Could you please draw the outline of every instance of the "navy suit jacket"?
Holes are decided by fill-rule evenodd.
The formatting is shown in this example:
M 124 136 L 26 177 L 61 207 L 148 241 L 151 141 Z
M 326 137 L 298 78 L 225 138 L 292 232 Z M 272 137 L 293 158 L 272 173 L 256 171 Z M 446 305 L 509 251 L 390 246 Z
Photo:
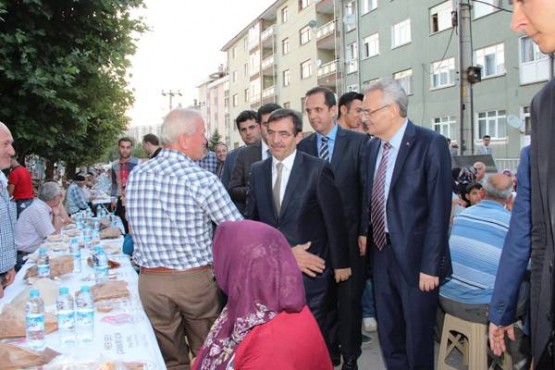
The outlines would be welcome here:
M 245 147 L 238 151 L 229 182 L 229 194 L 234 202 L 238 202 L 245 203 L 247 198 L 248 182 L 252 164 L 262 160 L 262 145 L 260 140 L 256 143 Z
M 247 202 L 247 218 L 260 221 L 279 229 L 284 235 L 291 246 L 311 242 L 309 252 L 323 258 L 326 262 L 326 268 L 330 266 L 334 269 L 345 268 L 349 267 L 349 261 L 348 250 L 345 246 L 346 231 L 343 215 L 340 195 L 334 183 L 332 170 L 327 162 L 304 153 L 297 151 L 292 170 L 285 191 L 279 215 L 276 215 L 272 194 L 272 158 L 252 164 Z
M 511 324 L 515 321 L 516 309 L 520 286 L 527 269 L 531 248 L 531 195 L 530 172 L 530 146 L 522 148 L 517 175 L 518 194 L 515 199 L 510 222 L 509 230 L 506 237 L 501 255 L 493 293 L 490 303 L 489 314 L 489 320 L 497 325 L 504 326 Z
M 222 183 L 227 191 L 229 188 L 229 183 L 233 167 L 239 150 L 243 148 L 242 146 L 231 151 L 227 153 L 226 159 L 224 163 L 224 167 L 221 179 Z
M 388 227 L 392 250 L 408 284 L 418 286 L 420 272 L 442 278 L 452 273 L 448 242 L 448 234 L 451 203 L 451 161 L 446 139 L 434 131 L 415 125 L 409 121 L 398 153 L 391 181 L 386 208 Z M 369 144 L 368 190 L 365 195 L 371 213 L 370 197 L 378 152 L 382 141 L 374 137 Z M 368 229 L 368 243 L 370 259 L 377 251 L 372 236 L 372 227 L 371 222 Z
M 369 139 L 367 135 L 345 129 L 339 126 L 338 129 L 332 157 L 330 165 L 334 174 L 335 183 L 340 192 L 344 211 L 347 228 L 349 235 L 349 240 L 354 241 L 354 247 L 358 253 L 358 246 L 357 237 L 360 235 L 365 235 L 368 224 L 368 218 L 367 207 L 363 206 L 363 200 L 366 186 L 368 161 L 367 156 L 368 145 Z M 299 150 L 318 157 L 317 138 L 317 134 L 313 133 L 299 143 L 298 148 Z

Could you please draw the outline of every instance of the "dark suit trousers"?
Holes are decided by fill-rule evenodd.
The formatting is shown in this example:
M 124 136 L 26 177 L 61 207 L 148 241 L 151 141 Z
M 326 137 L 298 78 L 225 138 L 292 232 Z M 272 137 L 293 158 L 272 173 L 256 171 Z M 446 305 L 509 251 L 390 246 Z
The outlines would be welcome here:
M 434 351 L 433 330 L 438 303 L 439 287 L 431 292 L 421 292 L 417 286 L 409 285 L 404 277 L 393 253 L 392 246 L 388 244 L 381 251 L 373 250 L 373 273 L 377 321 L 379 329 L 378 334 L 386 366 L 390 370 L 434 370 Z
M 328 295 L 332 277 L 332 273 L 330 268 L 326 268 L 323 273 L 314 278 L 308 276 L 303 273 L 303 280 L 307 304 L 316 320 L 324 338 L 328 342 L 327 337 L 327 317 L 326 302 L 329 300 Z M 329 350 L 329 342 L 327 344 Z

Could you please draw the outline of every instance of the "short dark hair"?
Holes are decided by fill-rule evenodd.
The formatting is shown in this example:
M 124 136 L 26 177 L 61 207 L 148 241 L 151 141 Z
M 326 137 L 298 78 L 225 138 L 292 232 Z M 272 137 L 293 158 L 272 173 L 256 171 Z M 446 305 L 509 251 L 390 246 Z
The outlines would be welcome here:
M 300 132 L 302 132 L 302 125 L 303 127 L 302 119 L 302 115 L 298 112 L 294 110 L 290 109 L 281 108 L 272 112 L 268 120 L 268 123 L 279 120 L 289 117 L 292 119 L 294 126 L 294 134 L 296 135 Z
M 325 104 L 329 109 L 333 106 L 337 105 L 337 102 L 335 93 L 330 89 L 326 87 L 322 86 L 317 86 L 307 91 L 305 95 L 305 98 L 319 93 L 323 93 L 325 98 Z
M 251 110 L 245 110 L 240 113 L 235 120 L 236 124 L 238 130 L 240 130 L 240 123 L 244 122 L 248 120 L 254 120 L 258 123 L 257 113 L 255 111 Z
M 257 121 L 258 123 L 262 123 L 262 115 L 266 114 L 271 113 L 276 110 L 282 108 L 281 106 L 275 103 L 268 103 L 263 105 L 258 109 L 257 116 Z
M 483 139 L 487 139 L 485 138 L 491 139 L 491 136 L 489 135 L 485 135 L 481 138 Z
M 160 144 L 159 138 L 155 135 L 151 133 L 147 133 L 149 134 L 144 135 L 142 141 L 145 143 L 149 143 L 156 146 L 159 146 Z
M 118 140 L 118 146 L 120 146 L 122 142 L 127 142 L 131 143 L 131 146 L 133 146 L 133 140 L 129 137 L 123 137 Z
M 341 109 L 339 109 L 343 106 L 346 106 L 348 110 L 349 110 L 353 101 L 354 100 L 358 100 L 363 101 L 364 97 L 364 95 L 357 92 L 352 91 L 344 94 L 340 97 L 338 104 L 338 119 L 341 115 Z

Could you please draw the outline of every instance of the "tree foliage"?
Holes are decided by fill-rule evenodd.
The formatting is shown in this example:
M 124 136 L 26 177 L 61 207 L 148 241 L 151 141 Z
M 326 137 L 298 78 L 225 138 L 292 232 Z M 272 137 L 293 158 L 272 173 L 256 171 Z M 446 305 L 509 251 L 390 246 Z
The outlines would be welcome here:
M 214 151 L 215 147 L 216 144 L 220 141 L 222 137 L 219 133 L 217 127 L 212 134 L 209 140 L 208 146 L 210 150 Z
M 75 164 L 90 164 L 105 154 L 116 138 L 127 127 L 128 119 L 124 114 L 133 102 L 133 95 L 127 88 L 126 73 L 130 63 L 127 58 L 136 51 L 135 38 L 146 30 L 143 20 L 132 15 L 133 10 L 143 6 L 143 0 L 72 0 L 0 0 L 0 119 L 11 129 L 19 155 L 35 153 L 51 161 L 63 160 Z

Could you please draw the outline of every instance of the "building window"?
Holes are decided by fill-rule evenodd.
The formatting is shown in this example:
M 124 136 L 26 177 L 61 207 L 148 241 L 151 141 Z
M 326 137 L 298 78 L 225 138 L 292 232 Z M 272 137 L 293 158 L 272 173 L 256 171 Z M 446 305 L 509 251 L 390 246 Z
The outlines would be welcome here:
M 290 74 L 290 70 L 286 70 L 284 71 L 283 72 L 283 86 L 286 87 L 290 85 L 290 78 L 291 78 Z
M 549 57 L 541 52 L 536 44 L 528 37 L 524 36 L 519 39 L 519 58 L 520 66 L 519 70 L 520 74 L 520 83 L 525 84 L 548 80 L 549 78 Z
M 527 135 L 531 135 L 531 118 L 530 107 L 528 106 L 523 106 L 521 110 L 521 118 L 524 123 L 524 134 Z
M 248 103 L 250 101 L 250 97 L 249 90 L 248 88 L 244 90 L 244 101 Z
M 449 0 L 441 4 L 430 9 L 430 19 L 431 33 L 435 33 L 452 27 L 451 20 L 451 13 L 453 9 L 451 0 Z
M 311 1 L 312 0 L 298 0 L 298 4 L 299 10 L 300 11 L 306 8 L 310 5 Z
M 310 59 L 301 63 L 300 67 L 301 71 L 301 76 L 300 74 L 301 79 L 305 79 L 311 77 L 312 75 L 312 60 Z
M 380 34 L 376 33 L 371 35 L 364 38 L 364 58 L 375 56 L 379 54 L 379 35 Z
M 358 68 L 358 47 L 356 42 L 355 42 L 348 45 L 347 44 L 346 51 L 347 73 L 352 73 L 357 72 Z
M 250 64 L 246 63 L 244 65 L 244 76 L 247 77 L 249 76 L 249 65 Z
M 492 13 L 498 11 L 500 7 L 500 0 L 483 0 L 479 1 L 473 1 L 472 7 L 474 11 L 474 18 L 479 18 Z
M 499 44 L 488 47 L 482 49 L 476 50 L 475 55 L 475 64 L 482 66 L 482 73 L 481 71 L 482 78 L 490 77 L 500 75 L 505 73 L 504 58 L 504 43 Z
M 358 84 L 351 84 L 353 85 L 349 85 L 346 87 L 346 91 L 349 92 L 359 92 L 359 88 Z
M 474 132 L 476 132 L 475 140 L 479 140 L 485 135 L 489 135 L 493 139 L 505 139 L 507 135 L 506 120 L 506 110 L 494 110 L 490 111 L 478 113 L 478 129 Z
M 248 51 L 249 47 L 249 42 L 248 38 L 244 38 L 243 43 L 244 51 Z
M 283 55 L 287 55 L 289 52 L 289 40 L 290 39 L 286 38 L 282 40 L 282 53 Z
M 237 52 L 237 48 L 235 45 L 231 50 L 231 57 L 233 60 L 236 56 Z
M 360 3 L 360 14 L 365 14 L 377 8 L 378 4 L 378 0 L 362 0 Z
M 431 85 L 432 89 L 444 87 L 451 86 L 455 84 L 455 58 L 450 58 L 442 61 L 435 62 L 431 64 Z
M 356 27 L 356 5 L 355 1 L 349 1 L 345 6 L 345 15 L 343 23 L 344 23 L 345 27 L 345 31 L 348 32 L 354 30 Z
M 232 77 L 231 75 L 232 79 L 231 77 L 232 82 L 236 82 L 238 78 L 237 73 L 238 72 L 234 70 L 232 73 Z
M 238 94 L 234 94 L 232 97 L 232 103 L 233 107 L 237 107 L 239 105 L 239 101 Z
M 400 71 L 393 74 L 393 78 L 399 82 L 404 89 L 407 95 L 411 95 L 412 93 L 412 81 L 413 73 L 412 69 L 408 69 L 406 70 Z
M 303 27 L 299 32 L 300 38 L 300 44 L 303 45 L 307 43 L 311 40 L 311 27 L 307 25 L 308 26 Z
M 411 42 L 411 22 L 410 18 L 409 18 L 392 26 L 392 43 L 391 48 L 395 48 L 400 46 Z
M 437 117 L 433 119 L 433 130 L 439 133 L 445 137 L 448 138 L 452 137 L 451 136 L 452 128 L 454 127 L 456 120 L 455 116 L 443 116 L 441 117 Z
M 281 19 L 282 23 L 286 23 L 288 20 L 288 8 L 287 6 L 281 9 Z

